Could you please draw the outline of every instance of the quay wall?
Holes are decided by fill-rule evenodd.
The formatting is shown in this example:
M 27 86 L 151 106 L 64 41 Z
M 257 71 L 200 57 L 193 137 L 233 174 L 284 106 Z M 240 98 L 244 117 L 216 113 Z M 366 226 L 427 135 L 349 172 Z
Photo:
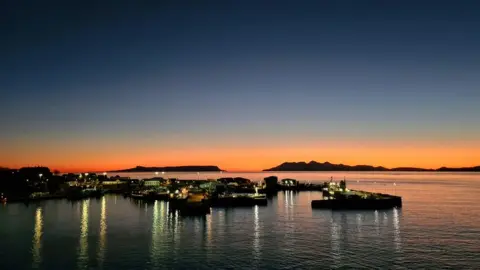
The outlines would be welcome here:
M 312 200 L 311 204 L 312 208 L 322 209 L 343 210 L 349 210 L 347 209 L 356 210 L 371 210 L 390 209 L 395 207 L 400 208 L 402 207 L 402 201 L 401 197 L 395 196 L 390 196 L 390 197 L 379 199 L 344 199 L 322 200 Z

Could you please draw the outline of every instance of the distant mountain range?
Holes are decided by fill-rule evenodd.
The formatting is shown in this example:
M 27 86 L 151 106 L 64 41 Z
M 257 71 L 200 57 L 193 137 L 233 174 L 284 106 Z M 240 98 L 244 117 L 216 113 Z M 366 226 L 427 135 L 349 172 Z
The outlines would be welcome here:
M 148 167 L 138 166 L 134 168 L 110 171 L 111 172 L 217 172 L 224 171 L 219 168 L 220 167 L 214 166 L 178 166 L 158 167 Z
M 428 171 L 451 172 L 480 172 L 480 166 L 473 167 L 453 168 L 442 167 L 437 169 L 429 169 L 410 167 L 387 168 L 379 166 L 376 167 L 369 165 L 357 165 L 353 166 L 341 164 L 334 164 L 327 162 L 321 163 L 314 161 L 310 161 L 309 163 L 303 162 L 286 162 L 278 166 L 268 169 L 262 171 Z

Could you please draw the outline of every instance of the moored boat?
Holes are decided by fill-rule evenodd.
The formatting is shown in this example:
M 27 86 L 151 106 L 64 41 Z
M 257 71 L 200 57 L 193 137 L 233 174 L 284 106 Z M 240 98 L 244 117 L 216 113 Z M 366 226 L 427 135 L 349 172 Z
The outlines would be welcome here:
M 227 207 L 251 206 L 258 205 L 267 205 L 268 201 L 266 195 L 267 194 L 253 193 L 248 193 L 244 194 L 240 193 L 231 193 L 229 194 L 220 194 L 216 196 L 216 197 L 212 199 L 212 206 Z

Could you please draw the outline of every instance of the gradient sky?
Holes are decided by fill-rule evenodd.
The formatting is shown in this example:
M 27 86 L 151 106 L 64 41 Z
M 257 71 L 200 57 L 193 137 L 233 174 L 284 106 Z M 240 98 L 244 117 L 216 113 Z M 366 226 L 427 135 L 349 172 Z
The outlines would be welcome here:
M 90 1 L 49 5 L 47 1 L 11 1 L 0 8 L 2 37 L 0 57 L 0 166 L 45 165 L 65 171 L 118 169 L 140 165 L 217 165 L 226 170 L 258 170 L 275 166 L 284 161 L 329 161 L 334 163 L 434 167 L 480 165 L 480 1 L 288 1 L 184 1 L 159 1 L 154 7 L 121 1 L 97 3 Z

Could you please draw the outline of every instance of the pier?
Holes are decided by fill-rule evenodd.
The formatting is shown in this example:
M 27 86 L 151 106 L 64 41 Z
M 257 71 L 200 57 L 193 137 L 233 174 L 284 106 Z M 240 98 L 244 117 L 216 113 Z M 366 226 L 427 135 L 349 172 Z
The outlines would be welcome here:
M 353 190 L 349 190 L 346 185 L 346 181 L 335 182 L 331 179 L 322 183 L 314 184 L 307 182 L 301 183 L 295 179 L 287 178 L 279 180 L 277 176 L 269 176 L 258 182 L 254 182 L 249 179 L 241 177 L 226 177 L 215 179 L 184 179 L 156 177 L 144 179 L 132 179 L 128 177 L 112 176 L 107 178 L 107 173 L 100 174 L 90 173 L 60 175 L 53 175 L 45 168 L 36 168 L 28 172 L 32 175 L 16 176 L 14 171 L 11 175 L 17 177 L 23 185 L 22 195 L 1 194 L 1 203 L 40 201 L 50 199 L 61 199 L 78 200 L 102 196 L 107 193 L 122 194 L 128 198 L 149 202 L 153 202 L 158 200 L 169 201 L 172 209 L 182 209 L 182 212 L 192 214 L 209 213 L 211 207 L 243 207 L 264 206 L 268 205 L 268 196 L 274 196 L 281 191 L 314 191 L 321 192 L 323 199 L 311 201 L 311 207 L 317 209 L 386 209 L 396 207 L 402 207 L 402 197 L 392 195 Z M 21 177 L 29 177 L 22 181 Z M 38 179 L 34 178 L 36 174 Z M 33 177 L 35 182 L 31 181 Z

